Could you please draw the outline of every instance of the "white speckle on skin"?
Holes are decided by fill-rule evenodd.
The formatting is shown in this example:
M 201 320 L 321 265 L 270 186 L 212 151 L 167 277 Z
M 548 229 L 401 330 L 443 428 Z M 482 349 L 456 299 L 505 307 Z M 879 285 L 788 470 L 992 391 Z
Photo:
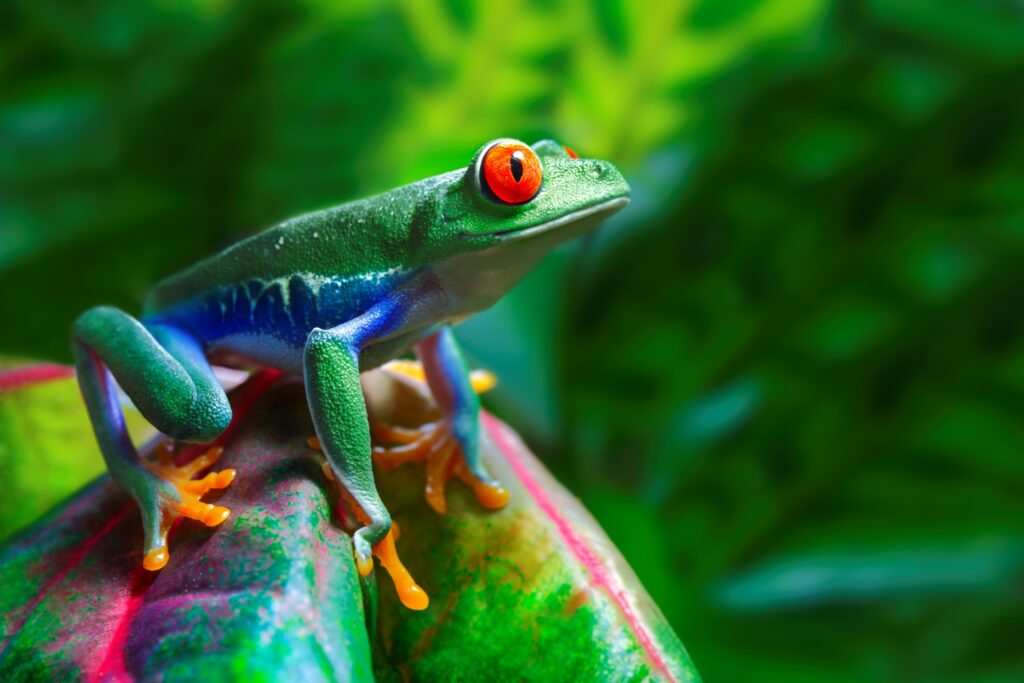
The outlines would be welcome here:
M 317 239 L 319 238 L 319 234 L 318 231 L 314 231 L 312 235 L 313 239 Z

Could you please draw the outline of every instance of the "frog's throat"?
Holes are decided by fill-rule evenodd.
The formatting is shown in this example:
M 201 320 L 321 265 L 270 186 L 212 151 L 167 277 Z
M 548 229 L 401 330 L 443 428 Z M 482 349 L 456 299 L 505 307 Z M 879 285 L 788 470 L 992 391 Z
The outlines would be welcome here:
M 456 254 L 431 267 L 432 275 L 447 294 L 446 320 L 455 320 L 489 308 L 537 265 L 550 250 L 558 244 L 578 236 L 592 229 L 609 215 L 626 206 L 630 200 L 625 197 L 617 197 L 576 211 L 544 223 L 514 232 L 500 233 L 486 248 Z
M 588 227 L 595 225 L 600 221 L 630 204 L 630 198 L 624 196 L 602 201 L 593 205 L 582 208 L 546 222 L 525 228 L 515 228 L 485 233 L 462 233 L 463 238 L 496 237 L 501 239 L 499 244 L 523 239 L 551 232 L 575 223 L 579 223 Z

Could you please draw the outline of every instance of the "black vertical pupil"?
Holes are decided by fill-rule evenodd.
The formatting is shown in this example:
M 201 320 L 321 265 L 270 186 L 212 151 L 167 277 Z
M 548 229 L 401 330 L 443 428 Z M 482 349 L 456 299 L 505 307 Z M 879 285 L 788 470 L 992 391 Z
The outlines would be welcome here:
M 515 181 L 517 182 L 521 181 L 523 175 L 524 169 L 522 161 L 518 156 L 518 152 L 509 157 L 511 173 Z

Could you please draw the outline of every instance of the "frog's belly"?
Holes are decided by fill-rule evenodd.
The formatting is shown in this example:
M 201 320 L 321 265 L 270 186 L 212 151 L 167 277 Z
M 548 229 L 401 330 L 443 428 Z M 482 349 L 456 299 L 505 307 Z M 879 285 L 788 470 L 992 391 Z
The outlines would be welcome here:
M 209 347 L 212 354 L 226 354 L 231 357 L 239 358 L 297 375 L 303 375 L 304 345 L 297 346 L 278 337 L 260 334 L 239 334 L 222 338 Z M 409 331 L 368 345 L 360 354 L 359 363 L 361 371 L 370 370 L 407 353 L 421 340 L 436 331 L 438 326 Z
M 238 333 L 221 338 L 209 345 L 207 351 L 215 362 L 224 357 L 230 359 L 228 366 L 240 361 L 246 361 L 293 374 L 301 375 L 303 371 L 303 348 L 270 334 L 250 334 Z

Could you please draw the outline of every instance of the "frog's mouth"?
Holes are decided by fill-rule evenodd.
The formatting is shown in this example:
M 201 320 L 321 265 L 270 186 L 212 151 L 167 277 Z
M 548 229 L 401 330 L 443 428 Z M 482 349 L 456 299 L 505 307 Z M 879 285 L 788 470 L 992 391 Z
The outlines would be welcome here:
M 617 197 L 572 212 L 546 222 L 524 228 L 516 228 L 486 233 L 463 233 L 463 237 L 492 237 L 501 238 L 502 242 L 525 239 L 533 236 L 547 233 L 574 224 L 579 224 L 579 233 L 594 226 L 599 222 L 627 206 L 630 202 L 629 197 Z M 570 231 L 575 234 L 576 230 Z

